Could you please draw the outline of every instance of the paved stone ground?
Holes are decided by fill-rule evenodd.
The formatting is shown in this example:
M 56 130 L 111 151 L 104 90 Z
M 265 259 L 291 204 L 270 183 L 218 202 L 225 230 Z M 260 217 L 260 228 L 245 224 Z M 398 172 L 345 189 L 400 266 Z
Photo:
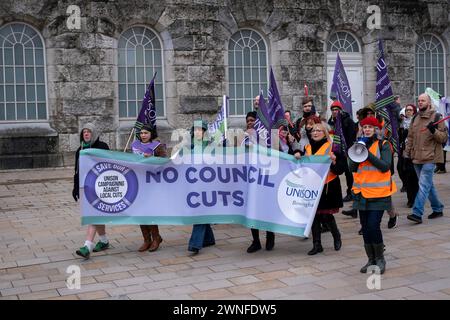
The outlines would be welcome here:
M 186 251 L 191 226 L 164 226 L 160 228 L 164 240 L 159 251 L 152 253 L 140 253 L 136 251 L 141 242 L 139 226 L 122 226 L 108 227 L 108 232 L 113 248 L 101 253 L 93 254 L 91 260 L 83 261 L 73 252 L 84 243 L 85 227 L 80 226 L 79 207 L 71 197 L 73 167 L 56 169 L 1 171 L 0 177 L 0 299 L 434 299 L 450 299 L 450 210 L 444 210 L 445 217 L 434 220 L 425 219 L 422 225 L 413 225 L 407 220 L 406 195 L 398 192 L 393 198 L 400 215 L 398 229 L 389 230 L 386 226 L 388 217 L 384 216 L 382 224 L 386 246 L 387 272 L 381 277 L 381 290 L 369 290 L 366 285 L 367 275 L 359 274 L 359 269 L 366 261 L 361 236 L 357 235 L 359 221 L 339 214 L 335 215 L 343 237 L 343 246 L 340 252 L 333 251 L 331 234 L 323 234 L 324 253 L 311 257 L 306 254 L 312 245 L 310 240 L 277 234 L 275 249 L 271 253 L 263 250 L 250 255 L 245 252 L 251 241 L 250 231 L 238 225 L 214 225 L 217 246 L 204 248 L 198 256 L 192 256 Z M 450 174 L 435 175 L 435 183 L 446 208 L 450 207 Z M 65 283 L 67 266 L 80 265 L 82 277 L 80 290 L 69 290 Z

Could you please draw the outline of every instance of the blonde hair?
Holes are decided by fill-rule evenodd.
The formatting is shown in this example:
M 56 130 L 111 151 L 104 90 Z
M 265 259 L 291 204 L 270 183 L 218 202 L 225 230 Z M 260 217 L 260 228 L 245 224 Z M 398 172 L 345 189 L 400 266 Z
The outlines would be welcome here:
M 330 128 L 328 124 L 326 122 L 322 121 L 321 123 L 315 123 L 312 128 L 313 131 L 316 127 L 317 128 L 321 130 L 325 133 L 326 139 L 331 143 L 333 142 L 331 137 L 329 133 Z

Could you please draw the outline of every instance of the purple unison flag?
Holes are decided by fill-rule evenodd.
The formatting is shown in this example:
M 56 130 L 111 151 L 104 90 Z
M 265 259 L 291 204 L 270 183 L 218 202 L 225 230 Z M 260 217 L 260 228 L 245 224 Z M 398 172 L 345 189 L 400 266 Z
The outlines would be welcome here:
M 259 103 L 259 107 L 257 111 L 257 118 L 254 125 L 254 128 L 258 135 L 258 141 L 264 141 L 264 146 L 271 147 L 271 130 L 277 122 L 284 119 L 284 109 L 282 105 L 272 68 L 271 67 L 270 74 L 270 85 L 268 93 L 269 97 L 269 104 L 267 105 L 264 99 L 262 91 L 261 91 Z
M 142 106 L 135 124 L 136 134 L 137 137 L 139 131 L 144 124 L 151 124 L 151 126 L 156 128 L 156 117 L 155 98 L 155 94 L 154 81 L 157 74 L 156 71 L 146 91 L 142 102 Z
M 351 91 L 350 87 L 343 64 L 338 53 L 337 54 L 335 67 L 330 94 L 330 98 L 333 100 L 338 100 L 342 104 L 345 111 L 352 117 L 352 106 Z
M 398 152 L 399 141 L 398 132 L 398 125 L 397 114 L 395 113 L 393 104 L 394 98 L 392 89 L 388 74 L 387 66 L 384 57 L 383 45 L 381 39 L 378 42 L 379 52 L 379 56 L 376 68 L 377 68 L 376 97 L 376 112 L 381 115 L 384 120 L 384 127 L 386 131 L 386 137 L 391 143 L 394 149 L 394 152 Z

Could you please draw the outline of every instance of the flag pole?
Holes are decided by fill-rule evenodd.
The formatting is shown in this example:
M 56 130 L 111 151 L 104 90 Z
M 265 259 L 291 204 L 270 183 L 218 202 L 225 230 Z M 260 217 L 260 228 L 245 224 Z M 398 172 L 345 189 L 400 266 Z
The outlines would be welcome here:
M 224 108 L 224 139 L 226 142 L 227 138 L 227 113 L 228 115 L 227 96 L 225 95 L 223 95 L 223 103 L 222 101 Z
M 135 131 L 135 127 L 134 126 L 129 136 L 128 140 L 124 149 L 124 151 L 125 153 L 127 149 L 130 142 L 131 137 L 134 135 Z

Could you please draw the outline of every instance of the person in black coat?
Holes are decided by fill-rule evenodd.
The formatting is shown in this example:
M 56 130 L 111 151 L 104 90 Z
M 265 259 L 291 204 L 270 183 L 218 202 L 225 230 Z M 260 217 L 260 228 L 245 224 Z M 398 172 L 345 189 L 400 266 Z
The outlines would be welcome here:
M 81 150 L 91 148 L 109 150 L 109 146 L 104 142 L 100 141 L 98 132 L 93 124 L 89 123 L 82 127 L 80 134 L 80 147 L 77 149 L 75 159 L 75 169 L 72 195 L 75 201 L 78 201 L 79 197 L 79 158 Z M 80 249 L 76 251 L 76 254 L 85 258 L 85 259 L 89 259 L 91 251 L 96 252 L 104 250 L 109 247 L 109 242 L 107 236 L 106 237 L 105 225 L 89 225 L 88 227 L 85 244 Z M 97 232 L 98 232 L 100 240 L 94 247 L 94 239 Z
M 337 252 L 342 246 L 341 236 L 339 231 L 333 214 L 337 213 L 343 206 L 342 193 L 339 176 L 340 174 L 344 173 L 346 166 L 346 157 L 341 153 L 332 153 L 332 140 L 328 133 L 327 127 L 325 123 L 322 123 L 313 125 L 311 143 L 306 146 L 306 155 L 330 155 L 332 162 L 321 196 L 313 223 L 312 227 L 313 247 L 308 253 L 308 255 L 314 255 L 324 251 L 321 242 L 321 225 L 326 225 L 331 232 L 334 240 L 334 247 Z
M 333 130 L 335 130 L 335 126 L 336 118 L 339 113 L 341 114 L 341 124 L 347 150 L 352 146 L 356 139 L 357 127 L 356 123 L 352 120 L 350 116 L 347 112 L 343 111 L 343 107 L 341 103 L 337 100 L 332 103 L 330 107 L 332 114 L 328 122 L 328 123 Z M 343 200 L 345 202 L 352 201 L 351 191 L 353 184 L 353 176 L 349 170 L 348 171 L 348 165 L 345 170 L 346 182 L 347 187 L 346 191 L 346 195 Z

